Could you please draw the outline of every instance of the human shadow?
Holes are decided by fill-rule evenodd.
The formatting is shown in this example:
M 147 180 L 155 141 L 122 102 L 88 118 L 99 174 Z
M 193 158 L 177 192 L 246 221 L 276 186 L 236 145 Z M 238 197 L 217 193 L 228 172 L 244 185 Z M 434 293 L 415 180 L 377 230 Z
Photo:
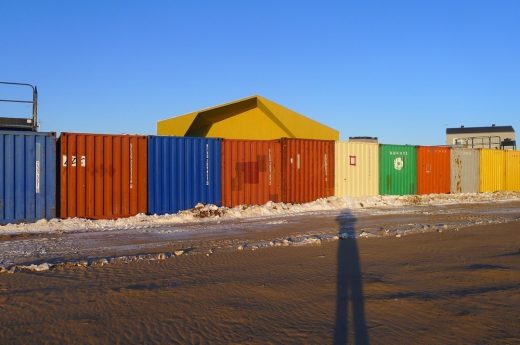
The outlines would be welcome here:
M 356 217 L 348 210 L 344 210 L 336 219 L 339 227 L 339 238 L 337 257 L 337 283 L 336 285 L 337 293 L 334 336 L 334 344 L 348 344 L 349 330 L 349 324 L 352 326 L 354 343 L 358 345 L 363 344 L 369 345 L 369 341 L 364 310 L 364 301 L 362 275 L 360 265 L 360 261 L 355 232 Z M 353 313 L 349 323 L 349 310 Z

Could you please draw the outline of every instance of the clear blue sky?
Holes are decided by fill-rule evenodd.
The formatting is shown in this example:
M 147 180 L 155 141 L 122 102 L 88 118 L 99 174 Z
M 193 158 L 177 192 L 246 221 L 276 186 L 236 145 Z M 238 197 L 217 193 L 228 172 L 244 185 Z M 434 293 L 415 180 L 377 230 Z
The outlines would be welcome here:
M 262 95 L 339 130 L 342 138 L 357 135 L 378 136 L 383 143 L 443 144 L 446 126 L 512 125 L 520 131 L 520 0 L 464 0 L 294 1 L 93 1 L 43 1 L 5 0 L 0 3 L 0 80 L 21 81 L 35 84 L 39 87 L 42 131 L 66 131 L 155 134 L 156 120 L 255 94 Z

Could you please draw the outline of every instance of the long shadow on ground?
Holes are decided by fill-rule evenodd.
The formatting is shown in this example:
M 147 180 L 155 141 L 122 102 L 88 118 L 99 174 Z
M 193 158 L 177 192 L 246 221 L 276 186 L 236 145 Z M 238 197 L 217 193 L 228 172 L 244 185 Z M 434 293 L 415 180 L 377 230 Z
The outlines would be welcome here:
M 355 227 L 356 219 L 350 211 L 345 210 L 336 218 L 339 228 L 339 233 L 340 239 L 338 244 L 337 261 L 337 294 L 334 335 L 334 344 L 348 344 L 349 330 L 349 324 L 352 326 L 354 340 L 356 344 L 369 344 L 369 339 L 366 324 L 364 309 L 363 285 L 358 248 L 355 233 Z M 349 309 L 353 313 L 349 322 Z

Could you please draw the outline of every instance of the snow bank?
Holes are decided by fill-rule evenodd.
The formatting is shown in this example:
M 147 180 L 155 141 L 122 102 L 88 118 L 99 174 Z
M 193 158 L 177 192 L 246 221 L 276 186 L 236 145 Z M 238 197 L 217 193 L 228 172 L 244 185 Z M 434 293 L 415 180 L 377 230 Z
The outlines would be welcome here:
M 113 220 L 92 220 L 75 218 L 63 220 L 59 219 L 45 220 L 40 220 L 34 223 L 11 224 L 0 226 L 0 235 L 5 234 L 11 235 L 25 233 L 56 233 L 71 232 L 143 229 L 181 224 L 213 221 L 223 219 L 230 219 L 279 216 L 309 212 L 330 211 L 345 209 L 396 208 L 412 205 L 439 205 L 520 200 L 520 193 L 510 192 L 499 192 L 495 193 L 439 194 L 404 196 L 379 196 L 355 198 L 351 197 L 330 197 L 303 204 L 290 204 L 269 202 L 263 205 L 255 206 L 239 206 L 234 208 L 220 207 L 213 205 L 205 205 L 199 204 L 195 208 L 172 215 L 148 215 L 140 214 L 132 217 Z

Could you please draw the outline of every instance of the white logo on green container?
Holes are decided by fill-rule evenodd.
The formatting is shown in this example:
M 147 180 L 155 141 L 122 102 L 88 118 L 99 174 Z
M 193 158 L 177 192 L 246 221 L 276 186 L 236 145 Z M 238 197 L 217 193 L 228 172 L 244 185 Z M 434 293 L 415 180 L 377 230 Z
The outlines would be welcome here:
M 404 166 L 404 162 L 402 158 L 403 157 L 398 157 L 394 159 L 394 169 L 400 171 Z

